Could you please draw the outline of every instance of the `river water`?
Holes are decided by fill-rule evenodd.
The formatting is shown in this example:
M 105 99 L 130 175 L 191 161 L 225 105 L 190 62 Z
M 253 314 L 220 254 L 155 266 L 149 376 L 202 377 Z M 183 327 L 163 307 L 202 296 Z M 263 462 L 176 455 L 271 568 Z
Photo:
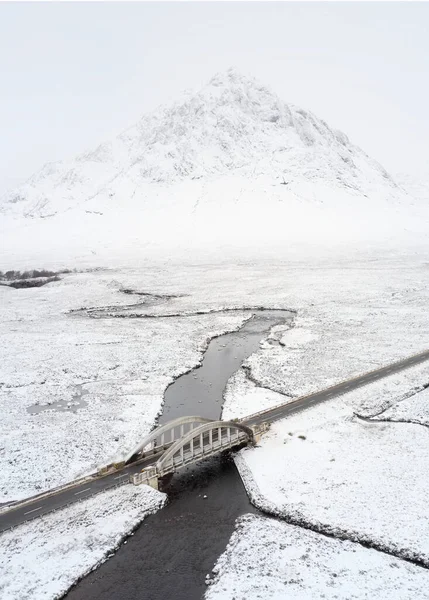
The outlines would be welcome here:
M 205 577 L 212 569 L 218 557 L 224 550 L 234 529 L 236 519 L 243 514 L 257 511 L 250 503 L 233 461 L 229 454 L 223 454 L 184 469 L 174 476 L 163 490 L 168 494 L 169 502 L 163 509 L 146 519 L 114 556 L 79 582 L 67 595 L 67 600 L 169 600 L 200 600 L 206 590 Z M 278 310 L 254 311 L 254 317 L 245 323 L 238 331 L 225 334 L 211 340 L 203 358 L 202 365 L 175 380 L 166 391 L 163 412 L 159 420 L 162 424 L 182 415 L 196 415 L 216 419 L 221 416 L 224 389 L 229 378 L 241 365 L 245 359 L 258 349 L 260 343 L 274 325 L 290 321 L 293 316 L 290 312 Z

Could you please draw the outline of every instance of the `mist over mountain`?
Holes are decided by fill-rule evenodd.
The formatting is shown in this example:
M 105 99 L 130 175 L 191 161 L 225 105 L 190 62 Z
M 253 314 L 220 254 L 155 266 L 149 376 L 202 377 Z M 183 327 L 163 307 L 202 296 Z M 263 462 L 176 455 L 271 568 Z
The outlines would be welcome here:
M 417 174 L 401 173 L 397 174 L 395 178 L 399 186 L 411 196 L 418 200 L 422 201 L 429 204 L 429 171 L 427 172 L 421 172 Z
M 410 215 L 409 207 L 412 200 L 403 187 L 399 187 L 382 166 L 349 141 L 345 134 L 331 128 L 311 113 L 281 100 L 262 84 L 233 70 L 214 76 L 200 91 L 184 94 L 179 102 L 152 112 L 112 140 L 67 162 L 49 163 L 19 188 L 2 195 L 0 209 L 6 220 L 52 221 L 63 232 L 62 245 L 67 244 L 72 223 L 73 236 L 69 240 L 75 249 L 86 246 L 88 237 L 94 246 L 120 245 L 124 235 L 140 244 L 212 243 L 218 240 L 251 245 L 255 240 L 315 242 L 386 239 L 417 227 L 418 234 L 425 234 L 420 212 Z M 56 237 L 47 225 L 43 223 L 43 236 Z

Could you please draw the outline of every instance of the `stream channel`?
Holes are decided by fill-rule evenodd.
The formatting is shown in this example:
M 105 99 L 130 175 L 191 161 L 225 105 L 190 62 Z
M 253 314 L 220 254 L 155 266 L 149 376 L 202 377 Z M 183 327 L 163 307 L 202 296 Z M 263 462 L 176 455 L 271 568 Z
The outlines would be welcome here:
M 243 514 L 259 512 L 250 503 L 232 458 L 227 452 L 185 468 L 175 475 L 164 489 L 169 499 L 165 507 L 145 520 L 112 557 L 80 581 L 67 594 L 67 600 L 201 600 L 206 590 L 205 577 L 210 574 L 215 563 L 224 550 L 234 529 L 236 519 Z M 280 310 L 258 310 L 253 312 L 253 318 L 245 322 L 240 329 L 212 339 L 204 355 L 202 365 L 176 379 L 166 390 L 162 416 L 158 419 L 161 424 L 184 415 L 196 415 L 216 419 L 221 417 L 224 389 L 229 378 L 258 347 L 272 327 L 292 320 L 294 314 Z

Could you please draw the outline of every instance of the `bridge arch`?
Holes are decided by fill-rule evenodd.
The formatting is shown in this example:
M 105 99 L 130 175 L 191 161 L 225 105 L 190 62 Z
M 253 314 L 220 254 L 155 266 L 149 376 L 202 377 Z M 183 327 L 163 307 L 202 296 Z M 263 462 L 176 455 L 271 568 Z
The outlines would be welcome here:
M 158 449 L 170 445 L 175 442 L 177 438 L 176 433 L 177 429 L 180 437 L 186 433 L 194 429 L 195 425 L 199 426 L 203 424 L 212 422 L 213 420 L 197 416 L 185 416 L 172 420 L 161 426 L 157 427 L 151 432 L 135 447 L 125 455 L 124 460 L 125 464 L 129 462 L 135 457 L 144 457 L 146 453 L 154 452 Z M 149 445 L 149 450 L 145 452 L 145 450 Z
M 156 463 L 156 468 L 158 476 L 162 476 L 175 470 L 181 467 L 211 455 L 218 452 L 223 448 L 227 449 L 245 442 L 253 442 L 254 438 L 254 434 L 252 429 L 242 423 L 234 421 L 210 421 L 192 430 L 174 442 L 164 453 Z M 186 446 L 190 446 L 187 450 L 185 455 Z M 178 460 L 175 455 L 179 455 Z M 194 443 L 196 439 L 198 443 Z

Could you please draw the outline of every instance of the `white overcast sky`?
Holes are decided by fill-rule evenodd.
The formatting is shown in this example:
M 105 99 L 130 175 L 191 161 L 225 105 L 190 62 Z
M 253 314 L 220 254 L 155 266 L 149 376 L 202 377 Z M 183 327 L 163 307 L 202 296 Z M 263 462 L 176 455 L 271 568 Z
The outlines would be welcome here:
M 0 192 L 26 179 L 46 162 L 68 158 L 109 138 L 135 122 L 145 112 L 175 99 L 182 90 L 202 86 L 216 73 L 232 66 L 269 86 L 283 99 L 311 110 L 334 127 L 342 130 L 357 144 L 392 172 L 429 172 L 429 3 L 351 3 L 209 2 L 139 3 L 0 3 Z

